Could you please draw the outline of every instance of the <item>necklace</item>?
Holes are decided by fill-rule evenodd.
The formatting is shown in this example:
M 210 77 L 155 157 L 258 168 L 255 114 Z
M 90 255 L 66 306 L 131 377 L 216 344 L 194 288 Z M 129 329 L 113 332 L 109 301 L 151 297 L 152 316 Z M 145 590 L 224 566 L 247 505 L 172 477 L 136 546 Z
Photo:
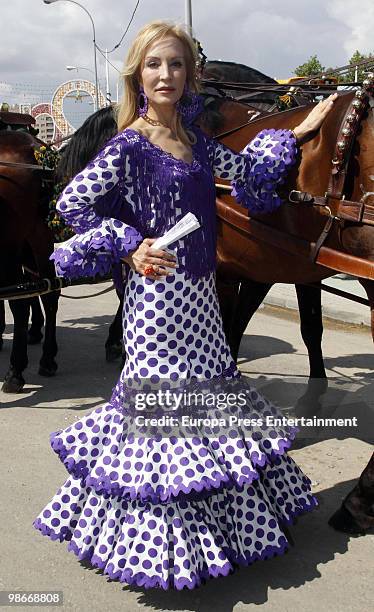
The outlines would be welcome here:
M 167 125 L 165 124 L 160 121 L 150 118 L 147 114 L 143 115 L 142 116 L 142 117 L 145 121 L 154 126 L 162 126 L 168 129 L 172 129 Z

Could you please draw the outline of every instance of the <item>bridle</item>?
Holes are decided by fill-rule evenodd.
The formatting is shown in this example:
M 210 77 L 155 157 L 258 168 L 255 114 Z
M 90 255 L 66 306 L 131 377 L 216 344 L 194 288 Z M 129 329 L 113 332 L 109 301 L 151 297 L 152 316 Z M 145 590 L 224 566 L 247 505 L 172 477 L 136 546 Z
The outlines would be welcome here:
M 374 206 L 365 202 L 369 194 L 364 194 L 360 201 L 350 201 L 345 198 L 344 191 L 348 167 L 351 159 L 354 143 L 359 130 L 363 115 L 369 105 L 370 99 L 374 93 L 374 73 L 369 73 L 360 88 L 356 90 L 354 98 L 348 107 L 341 123 L 335 145 L 328 187 L 324 196 L 319 196 L 296 190 L 291 190 L 288 195 L 288 201 L 295 204 L 302 203 L 313 206 L 324 207 L 328 214 L 326 223 L 311 253 L 311 260 L 315 261 L 322 246 L 330 232 L 335 222 L 339 223 L 340 231 L 348 223 L 364 224 L 374 226 Z

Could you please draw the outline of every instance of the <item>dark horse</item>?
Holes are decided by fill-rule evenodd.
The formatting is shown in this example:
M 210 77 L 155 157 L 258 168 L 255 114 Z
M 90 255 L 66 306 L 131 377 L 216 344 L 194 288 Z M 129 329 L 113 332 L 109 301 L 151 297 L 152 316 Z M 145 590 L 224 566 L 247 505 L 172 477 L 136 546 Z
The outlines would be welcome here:
M 367 465 L 363 471 L 356 485 L 349 493 L 343 501 L 340 508 L 336 511 L 330 519 L 329 524 L 336 530 L 354 534 L 364 534 L 369 530 L 374 529 L 374 452 Z
M 32 270 L 33 274 L 52 279 L 55 275 L 54 267 L 49 258 L 53 250 L 53 237 L 44 220 L 41 208 L 43 199 L 48 196 L 43 183 L 43 172 L 35 169 L 36 163 L 34 155 L 35 148 L 39 148 L 41 143 L 31 134 L 26 131 L 10 131 L 2 130 L 0 134 L 0 162 L 7 162 L 14 165 L 5 165 L 0 163 L 0 255 L 2 264 L 0 274 L 0 286 L 8 286 L 24 281 L 26 277 L 25 268 Z M 21 390 L 25 382 L 22 374 L 28 363 L 27 350 L 28 321 L 31 302 L 29 298 L 9 301 L 14 320 L 13 341 L 9 369 L 5 377 L 2 389 L 5 392 L 16 392 Z M 41 297 L 45 313 L 45 335 L 39 369 L 40 375 L 51 376 L 56 372 L 57 366 L 54 358 L 57 352 L 56 335 L 56 316 L 59 292 L 52 292 Z
M 275 92 L 263 90 L 258 92 L 241 89 L 239 83 L 248 84 L 263 84 L 279 86 L 277 82 L 272 78 L 251 67 L 241 64 L 231 62 L 212 60 L 205 63 L 202 77 L 204 80 L 204 94 L 220 91 L 224 95 L 232 97 L 239 100 L 244 99 L 260 112 L 267 111 L 276 108 L 278 96 Z M 223 85 L 228 82 L 234 84 L 234 88 Z M 211 79 L 212 83 L 208 83 Z

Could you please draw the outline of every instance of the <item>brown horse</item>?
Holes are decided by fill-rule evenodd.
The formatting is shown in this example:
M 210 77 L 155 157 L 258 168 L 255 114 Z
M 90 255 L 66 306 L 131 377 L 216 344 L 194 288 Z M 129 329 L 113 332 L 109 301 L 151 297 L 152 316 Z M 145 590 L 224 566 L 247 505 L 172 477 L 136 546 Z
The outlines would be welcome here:
M 323 248 L 331 248 L 330 257 L 323 266 L 313 262 L 309 255 L 322 233 L 329 215 L 328 207 L 287 201 L 273 214 L 248 217 L 248 213 L 223 192 L 217 202 L 219 219 L 218 258 L 218 275 L 220 279 L 244 281 L 241 294 L 237 292 L 237 284 L 232 291 L 227 285 L 219 285 L 220 300 L 230 344 L 233 354 L 237 355 L 241 337 L 251 317 L 262 301 L 272 284 L 277 282 L 290 283 L 316 283 L 341 271 L 351 272 L 355 269 L 360 281 L 366 290 L 372 311 L 372 327 L 374 336 L 374 284 L 373 265 L 366 275 L 360 273 L 361 268 L 353 258 L 348 266 L 348 254 L 364 259 L 367 263 L 374 260 L 374 229 L 372 221 L 362 223 L 334 219 Z M 323 197 L 329 188 L 331 173 L 331 161 L 334 156 L 340 129 L 348 110 L 356 99 L 354 92 L 339 96 L 334 108 L 318 133 L 301 147 L 299 160 L 282 191 L 285 198 L 293 190 Z M 372 131 L 374 127 L 373 111 L 369 108 L 362 119 L 354 150 L 349 161 L 344 188 L 346 200 L 360 202 L 363 196 L 363 190 L 370 193 L 374 168 L 374 148 L 372 144 Z M 262 128 L 292 128 L 302 121 L 311 109 L 307 106 L 290 110 L 257 120 L 227 136 L 222 141 L 236 150 L 243 148 Z M 302 333 L 309 352 L 312 377 L 325 377 L 321 350 L 322 322 L 320 312 L 319 292 L 310 287 L 310 299 L 315 301 L 313 326 L 307 319 L 302 326 Z M 331 198 L 328 203 L 333 215 L 338 215 L 339 199 Z M 304 289 L 304 299 L 308 300 L 308 289 Z
M 53 236 L 44 221 L 41 205 L 42 199 L 49 196 L 43 185 L 43 171 L 36 169 L 34 150 L 42 144 L 32 135 L 24 131 L 0 131 L 0 163 L 0 182 L 0 256 L 2 264 L 0 274 L 0 287 L 12 285 L 25 280 L 25 266 L 41 277 L 51 278 L 55 277 L 54 266 L 48 259 L 53 251 Z M 25 383 L 22 374 L 28 363 L 27 352 L 27 339 L 30 299 L 21 299 L 9 301 L 14 320 L 13 342 L 10 360 L 10 366 L 5 378 L 2 390 L 6 392 L 20 391 Z M 56 335 L 56 316 L 59 292 L 52 292 L 41 297 L 45 313 L 45 336 L 40 363 L 39 374 L 46 376 L 52 376 L 58 367 L 54 359 L 57 352 Z

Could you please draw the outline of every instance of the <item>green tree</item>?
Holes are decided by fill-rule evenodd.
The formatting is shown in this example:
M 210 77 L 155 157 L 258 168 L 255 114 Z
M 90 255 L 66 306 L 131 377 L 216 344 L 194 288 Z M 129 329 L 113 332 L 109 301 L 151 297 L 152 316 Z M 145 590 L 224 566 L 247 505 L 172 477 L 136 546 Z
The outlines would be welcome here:
M 317 56 L 318 55 L 314 55 L 309 58 L 310 59 L 296 68 L 295 68 L 294 72 L 296 76 L 307 76 L 307 77 L 316 75 L 321 73 L 325 71 L 325 70 Z
M 351 58 L 349 59 L 349 63 L 352 67 L 352 69 L 348 71 L 344 79 L 345 82 L 354 82 L 356 79 L 356 66 L 361 62 L 368 59 L 373 58 L 373 65 L 367 65 L 362 68 L 358 67 L 357 74 L 357 80 L 361 81 L 365 79 L 365 71 L 368 71 L 373 68 L 374 64 L 374 57 L 372 53 L 367 54 L 363 54 L 356 50 L 353 54 Z

